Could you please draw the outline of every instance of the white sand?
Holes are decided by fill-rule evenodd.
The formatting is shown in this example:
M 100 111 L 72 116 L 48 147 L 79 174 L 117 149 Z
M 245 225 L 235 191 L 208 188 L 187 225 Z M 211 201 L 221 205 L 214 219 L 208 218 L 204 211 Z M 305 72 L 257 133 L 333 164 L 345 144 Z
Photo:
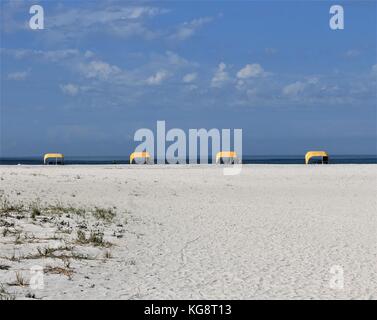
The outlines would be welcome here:
M 12 203 L 30 203 L 38 200 L 43 207 L 57 202 L 79 208 L 114 207 L 117 214 L 114 221 L 107 223 L 90 216 L 78 217 L 74 214 L 60 216 L 46 213 L 31 220 L 30 212 L 1 214 L 0 235 L 0 282 L 7 293 L 18 298 L 31 297 L 49 299 L 87 298 L 144 299 L 323 299 L 334 298 L 377 299 L 377 204 L 376 197 L 377 165 L 245 165 L 239 176 L 222 176 L 222 170 L 215 166 L 184 167 L 180 166 L 118 166 L 0 166 L 0 193 Z M 36 265 L 65 268 L 71 272 L 71 279 L 63 274 L 44 273 L 44 290 L 34 290 L 28 286 L 15 285 L 16 271 L 28 282 L 30 267 Z M 86 233 L 96 228 L 104 231 L 105 239 L 114 245 L 108 248 L 76 243 L 78 224 L 87 224 Z M 73 248 L 66 254 L 83 253 L 92 259 L 29 258 L 41 248 L 62 246 L 63 240 Z M 336 264 L 344 269 L 344 288 L 331 288 L 330 281 L 333 276 L 329 271 Z M 13 254 L 21 259 L 14 261 L 10 258 Z M 5 237 L 2 233 L 7 226 L 9 232 Z M 105 258 L 105 252 L 111 252 L 111 257 Z

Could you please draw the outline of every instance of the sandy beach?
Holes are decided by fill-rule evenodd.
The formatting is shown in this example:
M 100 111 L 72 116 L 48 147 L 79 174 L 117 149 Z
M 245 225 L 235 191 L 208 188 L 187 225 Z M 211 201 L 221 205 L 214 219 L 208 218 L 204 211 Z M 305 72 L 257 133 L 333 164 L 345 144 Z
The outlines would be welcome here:
M 91 166 L 0 166 L 1 213 L 0 218 L 0 295 L 2 299 L 278 299 L 377 299 L 377 165 L 244 165 L 240 175 L 224 176 L 220 166 L 131 166 L 127 165 Z M 43 288 L 33 289 L 30 282 L 38 265 L 42 270 Z M 343 285 L 332 286 L 333 270 L 343 270 Z

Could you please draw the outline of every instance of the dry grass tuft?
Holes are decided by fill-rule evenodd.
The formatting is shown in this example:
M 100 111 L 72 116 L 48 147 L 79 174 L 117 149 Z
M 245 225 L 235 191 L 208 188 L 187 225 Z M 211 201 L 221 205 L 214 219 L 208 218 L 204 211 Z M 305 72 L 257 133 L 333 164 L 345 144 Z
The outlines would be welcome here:
M 0 300 L 15 300 L 15 296 L 12 294 L 11 294 L 5 290 L 4 286 L 1 283 L 0 286 Z
M 28 284 L 27 281 L 23 278 L 22 274 L 18 272 L 16 272 L 16 278 L 14 282 L 10 283 L 8 283 L 8 285 L 13 286 L 25 287 L 29 285 Z
M 116 214 L 115 213 L 112 208 L 103 208 L 95 207 L 94 211 L 93 212 L 93 216 L 97 219 L 102 220 L 106 222 L 111 222 L 114 218 Z
M 11 213 L 20 213 L 24 212 L 25 209 L 24 204 L 20 203 L 16 204 L 14 203 L 10 203 L 10 202 L 7 197 L 3 196 L 5 195 L 0 195 L 0 213 L 5 215 Z
M 110 250 L 106 250 L 104 253 L 104 258 L 107 259 L 111 259 L 112 258 L 112 254 Z
M 73 269 L 65 267 L 56 267 L 48 266 L 44 268 L 44 273 L 49 274 L 59 274 L 67 276 L 69 280 L 71 280 L 74 273 Z
M 106 241 L 104 241 L 103 236 L 104 238 L 104 233 L 99 231 L 91 231 L 88 238 L 86 235 L 82 230 L 78 230 L 77 233 L 77 243 L 83 245 L 87 244 L 91 244 L 95 246 L 106 247 L 110 247 L 112 244 Z

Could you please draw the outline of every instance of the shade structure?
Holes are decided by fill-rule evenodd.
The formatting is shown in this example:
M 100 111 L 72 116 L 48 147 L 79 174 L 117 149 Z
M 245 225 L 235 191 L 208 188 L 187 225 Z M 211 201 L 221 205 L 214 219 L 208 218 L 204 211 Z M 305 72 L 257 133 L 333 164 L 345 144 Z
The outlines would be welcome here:
M 64 164 L 64 155 L 60 153 L 46 153 L 44 156 L 44 164 L 48 164 L 50 159 L 55 160 L 55 164 L 61 163 L 59 164 Z
M 152 160 L 150 156 L 149 152 L 133 152 L 130 156 L 130 164 L 134 164 L 132 163 L 136 162 L 136 159 L 142 159 L 142 163 L 151 163 Z
M 305 163 L 308 164 L 309 164 L 311 158 L 316 157 L 321 157 L 322 159 L 322 163 L 328 163 L 329 157 L 327 152 L 323 151 L 310 151 L 306 153 L 305 158 Z
M 238 156 L 237 158 L 237 153 L 233 151 L 221 151 L 216 154 L 216 163 L 221 163 L 221 160 L 228 159 L 230 163 L 238 163 L 239 161 Z

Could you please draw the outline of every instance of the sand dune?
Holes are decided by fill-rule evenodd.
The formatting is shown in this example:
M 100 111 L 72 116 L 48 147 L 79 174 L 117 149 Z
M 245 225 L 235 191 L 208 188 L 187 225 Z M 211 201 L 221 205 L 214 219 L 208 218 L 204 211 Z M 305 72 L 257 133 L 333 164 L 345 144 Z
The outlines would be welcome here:
M 0 221 L 0 298 L 69 299 L 76 298 L 133 299 L 323 299 L 377 299 L 377 165 L 244 165 L 241 174 L 236 176 L 224 176 L 218 166 L 0 166 L 1 216 Z M 44 289 L 33 289 L 30 282 L 33 274 L 29 269 L 39 265 L 43 271 Z M 339 279 L 334 285 L 334 277 L 339 276 L 339 270 L 343 270 L 344 286 Z

